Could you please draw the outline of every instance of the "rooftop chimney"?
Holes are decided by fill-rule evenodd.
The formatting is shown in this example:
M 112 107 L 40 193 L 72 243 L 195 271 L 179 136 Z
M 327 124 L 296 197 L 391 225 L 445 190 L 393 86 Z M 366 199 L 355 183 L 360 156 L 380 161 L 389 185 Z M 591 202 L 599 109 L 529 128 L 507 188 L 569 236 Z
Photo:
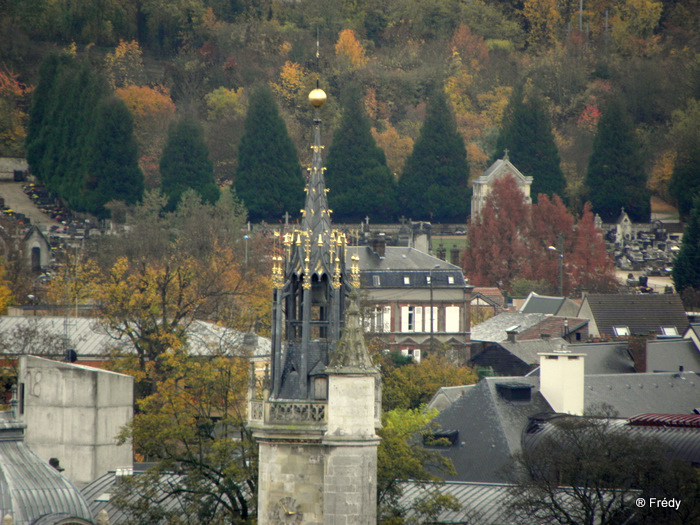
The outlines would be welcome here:
M 540 359 L 540 391 L 555 412 L 577 415 L 583 415 L 584 407 L 584 360 L 585 354 L 565 351 L 539 353 Z
M 379 233 L 376 237 L 372 239 L 371 244 L 371 248 L 378 257 L 383 258 L 385 257 L 386 237 L 384 233 Z
M 517 328 L 506 329 L 507 339 L 507 341 L 513 343 L 517 342 L 516 341 L 516 337 L 518 333 Z
M 647 335 L 635 335 L 633 334 L 629 335 L 627 341 L 628 345 L 628 349 L 633 360 L 636 372 L 641 373 L 647 372 L 647 349 L 648 341 L 656 338 L 656 333 L 651 333 Z

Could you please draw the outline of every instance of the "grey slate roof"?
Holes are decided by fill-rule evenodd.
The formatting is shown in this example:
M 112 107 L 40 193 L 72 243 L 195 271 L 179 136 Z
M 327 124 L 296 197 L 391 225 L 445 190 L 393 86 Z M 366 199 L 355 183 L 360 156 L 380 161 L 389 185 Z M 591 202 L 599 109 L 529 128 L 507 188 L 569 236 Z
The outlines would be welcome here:
M 521 306 L 519 310 L 520 313 L 540 313 L 552 315 L 555 315 L 566 300 L 564 297 L 556 297 L 539 295 L 532 291 L 525 301 Z
M 653 332 L 660 335 L 662 327 L 675 327 L 680 335 L 689 327 L 689 322 L 679 295 L 675 294 L 639 294 L 635 295 L 611 294 L 592 294 L 586 296 L 582 305 L 582 312 L 585 304 L 589 306 L 600 334 L 614 335 L 613 326 L 627 326 L 631 334 L 648 334 Z
M 682 373 L 649 373 L 594 375 L 585 377 L 584 396 L 585 406 L 587 410 L 602 404 L 610 405 L 617 413 L 619 417 L 630 417 L 645 413 L 678 414 L 692 414 L 693 410 L 700 407 L 700 376 L 692 371 Z
M 512 377 L 508 378 L 486 377 L 433 419 L 444 430 L 459 430 L 458 445 L 435 449 L 453 461 L 457 473 L 446 478 L 450 480 L 484 482 L 503 481 L 505 477 L 501 470 L 509 463 L 509 456 L 520 449 L 520 435 L 530 416 L 544 412 L 551 412 L 551 408 L 539 391 L 539 379 L 535 377 Z M 514 383 L 532 386 L 532 396 L 530 401 L 506 401 L 497 392 L 497 383 Z
M 700 373 L 700 352 L 693 339 L 660 339 L 647 341 L 647 371 L 656 372 L 674 372 L 682 370 Z
M 623 374 L 635 372 L 634 362 L 631 357 L 625 343 L 615 342 L 608 342 L 604 343 L 586 343 L 569 345 L 568 350 L 577 353 L 582 353 L 586 354 L 584 364 L 584 368 L 586 376 L 592 375 L 611 374 Z
M 509 312 L 504 312 L 472 327 L 471 334 L 471 341 L 478 341 L 501 342 L 507 340 L 506 330 L 518 327 L 516 331 L 521 332 L 541 322 L 549 316 L 539 313 L 529 314 Z
M 430 283 L 428 277 L 432 275 L 433 288 L 464 288 L 467 284 L 464 278 L 461 268 L 413 248 L 389 246 L 385 247 L 385 255 L 382 259 L 368 246 L 352 246 L 347 248 L 348 256 L 358 255 L 361 281 L 362 288 L 430 288 Z M 410 276 L 410 285 L 404 284 L 404 276 Z M 379 284 L 375 284 L 374 275 L 379 276 Z M 451 275 L 453 283 L 447 281 Z
M 50 525 L 67 518 L 77 518 L 92 523 L 93 516 L 85 500 L 71 482 L 30 450 L 24 442 L 23 436 L 25 425 L 16 421 L 10 412 L 0 413 L 0 516 L 11 514 L 16 525 L 31 525 L 41 519 L 42 524 Z
M 10 349 L 10 353 L 29 353 L 37 355 L 62 355 L 68 347 L 75 350 L 79 358 L 95 357 L 99 358 L 106 357 L 110 349 L 117 349 L 127 352 L 134 348 L 129 341 L 113 339 L 96 319 L 80 317 L 48 317 L 0 316 L 0 340 L 6 342 L 18 331 L 35 329 L 39 336 L 26 349 Z M 196 321 L 191 324 L 188 334 L 192 355 L 209 355 L 217 351 L 235 352 L 243 346 L 246 334 L 203 321 Z M 259 357 L 269 355 L 270 351 L 270 339 L 257 336 L 255 355 Z M 45 348 L 42 336 L 48 336 L 55 340 L 62 339 L 63 343 L 60 349 Z
M 458 445 L 436 449 L 453 461 L 457 474 L 447 478 L 453 481 L 499 482 L 506 480 L 502 469 L 509 463 L 509 456 L 520 450 L 521 433 L 526 427 L 531 416 L 553 412 L 551 407 L 539 391 L 539 376 L 532 375 L 524 377 L 486 377 L 433 419 L 444 430 L 455 430 L 459 431 Z M 691 414 L 695 408 L 700 408 L 700 376 L 694 373 L 646 373 L 642 374 L 611 374 L 585 376 L 584 405 L 587 411 L 608 405 L 621 417 L 626 418 L 645 413 L 674 414 Z M 527 385 L 531 387 L 531 401 L 509 401 L 498 393 L 498 383 Z
M 435 408 L 440 411 L 451 405 L 453 403 L 468 391 L 472 389 L 476 385 L 461 385 L 463 386 L 444 387 L 440 388 L 433 396 L 427 405 L 428 410 Z

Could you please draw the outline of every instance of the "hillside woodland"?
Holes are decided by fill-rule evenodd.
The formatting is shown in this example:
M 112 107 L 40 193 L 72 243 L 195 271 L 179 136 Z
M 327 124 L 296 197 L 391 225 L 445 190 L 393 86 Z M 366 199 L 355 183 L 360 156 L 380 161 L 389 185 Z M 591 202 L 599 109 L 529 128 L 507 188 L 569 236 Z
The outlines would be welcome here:
M 518 132 L 543 142 L 543 153 L 522 152 L 523 164 L 540 155 L 552 185 L 541 192 L 560 195 L 572 212 L 580 214 L 587 199 L 610 219 L 624 202 L 619 195 L 646 202 L 650 194 L 681 205 L 681 213 L 689 213 L 689 187 L 700 185 L 687 166 L 697 161 L 700 112 L 700 0 L 513 0 L 329 0 L 324 2 L 259 0 L 129 0 L 77 1 L 19 0 L 0 4 L 0 135 L 0 155 L 28 156 L 33 169 L 52 186 L 79 209 L 105 215 L 100 195 L 107 191 L 129 204 L 143 191 L 138 181 L 123 184 L 107 181 L 110 163 L 100 158 L 111 144 L 125 171 L 113 176 L 135 179 L 134 154 L 147 191 L 167 182 L 162 156 L 172 124 L 186 122 L 204 137 L 214 178 L 218 187 L 235 186 L 248 103 L 257 88 L 270 89 L 302 167 L 309 164 L 313 112 L 305 97 L 318 83 L 330 95 L 322 112 L 324 145 L 331 146 L 334 132 L 342 126 L 346 85 L 356 87 L 375 143 L 382 150 L 396 188 L 422 186 L 400 181 L 415 144 L 430 141 L 420 136 L 433 93 L 444 94 L 466 151 L 469 178 L 477 177 L 507 147 L 517 165 Z M 46 103 L 47 60 L 49 56 L 72 70 L 57 77 L 72 96 L 64 96 L 54 83 L 48 99 L 61 98 L 92 113 L 64 109 L 63 125 L 84 128 L 62 139 L 90 145 L 91 153 L 71 153 L 80 159 L 68 159 L 59 150 L 76 144 L 51 144 L 51 158 L 34 139 L 42 134 L 41 121 L 33 121 L 38 104 Z M 415 196 L 398 195 L 396 208 L 391 202 L 382 208 L 419 219 L 439 220 L 441 204 L 405 209 Z M 611 125 L 626 126 L 595 141 L 608 111 L 617 116 Z M 648 205 L 630 206 L 639 220 L 648 217 Z M 614 177 L 627 177 L 624 190 L 617 193 Z M 114 137 L 134 136 L 135 154 L 128 138 L 105 140 L 107 132 Z M 122 123 L 125 105 L 134 121 Z M 447 188 L 442 193 L 447 201 L 456 193 Z M 383 168 L 371 168 L 385 181 Z M 610 149 L 610 140 L 627 141 Z M 526 128 L 511 125 L 519 117 Z

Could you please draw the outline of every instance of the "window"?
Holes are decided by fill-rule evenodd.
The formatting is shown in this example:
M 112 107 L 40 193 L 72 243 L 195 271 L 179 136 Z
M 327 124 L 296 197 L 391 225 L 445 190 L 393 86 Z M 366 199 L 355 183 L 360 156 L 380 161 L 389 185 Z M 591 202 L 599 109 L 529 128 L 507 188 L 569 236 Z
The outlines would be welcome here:
M 679 336 L 678 332 L 675 326 L 672 326 L 668 327 L 661 327 L 661 331 L 663 335 L 668 336 Z
M 410 285 L 410 276 L 404 276 L 403 279 L 404 285 Z
M 404 306 L 401 309 L 401 332 L 421 332 L 423 328 L 423 311 L 422 307 Z
M 431 284 L 431 275 L 427 275 L 426 278 L 426 284 Z
M 375 306 L 371 311 L 369 321 L 366 326 L 367 330 L 378 333 L 389 332 L 391 331 L 391 307 L 387 306 Z
M 445 332 L 452 333 L 456 333 L 460 331 L 460 306 L 449 306 L 445 308 Z
M 372 278 L 374 287 L 379 287 L 381 284 L 380 276 L 378 275 L 373 275 Z
M 614 334 L 618 337 L 622 337 L 629 336 L 629 328 L 626 326 L 614 326 L 613 328 Z
M 419 363 L 421 359 L 421 350 L 419 349 L 401 349 L 400 352 L 402 356 L 408 356 L 412 357 L 415 362 Z
M 447 278 L 448 285 L 449 284 L 453 284 L 455 283 L 454 276 L 450 275 Z

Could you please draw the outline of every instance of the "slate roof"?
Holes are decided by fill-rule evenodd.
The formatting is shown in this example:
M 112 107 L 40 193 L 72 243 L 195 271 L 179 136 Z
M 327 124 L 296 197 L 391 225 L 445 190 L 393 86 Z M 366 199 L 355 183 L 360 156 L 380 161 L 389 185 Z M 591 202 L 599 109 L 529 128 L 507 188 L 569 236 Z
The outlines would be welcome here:
M 629 352 L 626 344 L 619 342 L 608 342 L 604 343 L 586 343 L 569 345 L 568 350 L 577 353 L 582 353 L 586 354 L 584 365 L 585 375 L 622 374 L 635 373 L 635 368 L 634 363 Z
M 627 326 L 631 334 L 639 335 L 653 333 L 661 334 L 661 327 L 675 327 L 680 335 L 684 333 L 689 324 L 680 296 L 676 294 L 592 294 L 585 297 L 581 308 L 583 312 L 585 304 L 589 306 L 600 334 L 614 335 L 613 326 Z
M 129 341 L 115 339 L 108 334 L 95 318 L 76 317 L 22 316 L 0 316 L 0 340 L 7 342 L 12 334 L 18 331 L 36 328 L 39 337 L 20 353 L 42 355 L 58 355 L 62 357 L 67 347 L 75 350 L 78 358 L 106 358 L 110 349 L 116 348 L 127 352 L 133 348 Z M 188 334 L 192 355 L 209 355 L 217 351 L 234 352 L 242 347 L 246 334 L 203 321 L 196 321 L 191 324 Z M 255 354 L 256 358 L 270 355 L 270 339 L 258 336 Z M 47 336 L 64 341 L 60 349 L 48 349 L 43 345 L 42 336 Z M 21 349 L 10 349 L 10 353 L 19 353 Z
M 461 268 L 413 248 L 389 246 L 385 247 L 385 255 L 382 259 L 368 246 L 354 246 L 346 248 L 348 256 L 358 255 L 361 281 L 362 288 L 430 288 L 430 281 L 428 277 L 432 276 L 433 288 L 464 288 L 468 286 L 464 278 Z M 410 276 L 410 284 L 406 285 L 404 281 L 404 276 Z M 379 275 L 379 284 L 372 278 Z M 452 277 L 453 283 L 448 283 L 448 277 Z
M 460 385 L 462 386 L 445 387 L 441 387 L 433 396 L 427 405 L 427 409 L 437 408 L 438 410 L 442 410 L 453 403 L 476 385 Z
M 77 518 L 92 523 L 93 516 L 86 502 L 72 483 L 55 469 L 41 459 L 24 444 L 24 431 L 25 425 L 15 420 L 11 412 L 0 413 L 0 516 L 11 514 L 16 525 L 28 525 L 41 520 L 42 524 L 51 525 L 67 518 Z
M 552 315 L 556 314 L 562 305 L 566 300 L 566 298 L 540 295 L 532 291 L 519 309 L 519 313 L 542 313 Z
M 553 411 L 539 391 L 539 379 L 535 377 L 512 377 L 508 378 L 490 377 L 482 380 L 437 416 L 434 420 L 442 430 L 459 430 L 458 442 L 456 446 L 435 449 L 453 461 L 457 474 L 447 476 L 447 480 L 485 482 L 502 481 L 506 478 L 501 471 L 509 462 L 510 455 L 520 450 L 520 435 L 531 415 Z M 531 387 L 531 401 L 508 401 L 497 393 L 497 384 L 515 383 Z
M 482 341 L 499 342 L 507 340 L 506 330 L 517 327 L 518 332 L 521 332 L 536 325 L 548 317 L 541 313 L 528 314 L 509 312 L 505 312 L 495 316 L 472 327 L 471 336 L 471 341 Z
M 647 356 L 647 371 L 654 372 L 674 372 L 682 370 L 700 373 L 700 352 L 695 342 L 691 339 L 665 339 L 650 340 L 646 342 Z
M 444 430 L 457 430 L 459 434 L 456 446 L 434 448 L 453 461 L 457 473 L 447 478 L 453 481 L 500 482 L 507 479 L 502 469 L 509 463 L 509 456 L 521 449 L 521 432 L 526 428 L 530 417 L 553 412 L 552 408 L 539 391 L 539 376 L 532 375 L 524 377 L 486 377 L 433 419 Z M 694 409 L 700 408 L 700 376 L 694 373 L 642 373 L 627 374 L 586 375 L 584 390 L 584 405 L 587 412 L 607 404 L 621 417 L 627 418 L 646 413 L 671 414 L 692 414 Z M 520 389 L 530 387 L 531 397 L 529 401 L 517 401 L 509 400 L 499 393 L 499 385 L 520 385 Z

